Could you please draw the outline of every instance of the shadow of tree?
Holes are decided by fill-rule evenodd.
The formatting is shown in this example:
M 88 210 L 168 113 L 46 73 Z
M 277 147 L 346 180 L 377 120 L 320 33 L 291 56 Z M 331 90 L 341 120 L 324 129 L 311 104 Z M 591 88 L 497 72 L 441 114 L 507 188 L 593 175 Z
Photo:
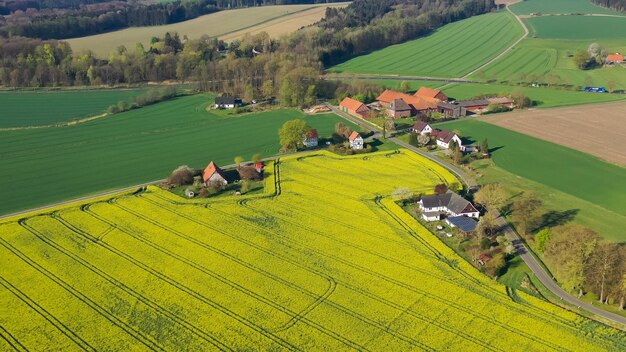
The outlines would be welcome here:
M 573 220 L 580 210 L 578 209 L 569 209 L 571 210 L 557 211 L 552 210 L 542 215 L 542 219 L 539 228 L 546 227 L 552 227 L 556 226 L 563 225 Z

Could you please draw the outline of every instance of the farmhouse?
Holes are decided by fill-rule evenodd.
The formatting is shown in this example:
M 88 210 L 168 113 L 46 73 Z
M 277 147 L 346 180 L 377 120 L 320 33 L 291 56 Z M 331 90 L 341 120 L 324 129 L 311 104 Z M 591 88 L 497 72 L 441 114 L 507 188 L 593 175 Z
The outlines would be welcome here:
M 422 121 L 418 121 L 414 124 L 413 129 L 412 129 L 414 133 L 417 133 L 423 135 L 432 133 L 433 129 L 432 128 L 428 123 Z
M 436 130 L 431 133 L 435 136 L 437 145 L 442 148 L 448 149 L 452 141 L 456 142 L 457 146 L 462 149 L 462 141 L 459 136 L 455 133 L 450 131 L 444 130 Z
M 341 111 L 363 118 L 367 118 L 367 113 L 371 110 L 368 106 L 361 102 L 348 97 L 345 97 L 341 102 L 339 106 Z
M 207 167 L 203 171 L 202 175 L 205 186 L 208 186 L 212 184 L 227 185 L 228 183 L 224 174 L 222 170 L 212 161 L 211 161 Z
M 622 54 L 617 53 L 613 54 L 609 54 L 606 59 L 606 63 L 611 64 L 616 63 L 620 63 L 624 62 L 624 55 Z
M 437 89 L 434 89 L 425 87 L 421 87 L 414 95 L 418 97 L 421 97 L 433 99 L 437 99 L 443 102 L 447 102 L 448 101 L 448 97 L 441 91 Z
M 364 143 L 363 139 L 358 132 L 354 131 L 353 131 L 351 135 L 349 137 L 349 144 L 351 149 L 358 150 L 363 149 Z
M 468 201 L 452 191 L 447 191 L 446 193 L 442 194 L 427 195 L 422 197 L 418 203 L 419 207 L 422 212 L 422 218 L 427 221 L 433 221 L 440 220 L 443 216 L 447 216 L 451 218 L 458 217 L 462 217 L 479 218 L 479 211 Z M 454 224 L 457 220 L 453 220 Z
M 306 148 L 318 147 L 318 133 L 316 129 L 311 129 L 310 131 L 306 133 L 303 137 L 303 143 Z
M 407 104 L 410 109 L 410 115 L 422 115 L 436 110 L 439 99 L 416 96 L 390 90 L 385 90 L 377 99 L 380 106 L 386 108 L 389 116 L 392 117 L 402 117 L 406 116 L 407 108 Z M 404 101 L 402 103 L 398 102 L 398 100 Z
M 238 106 L 242 106 L 242 102 L 241 99 L 236 98 L 232 96 L 224 96 L 222 97 L 216 97 L 215 99 L 215 103 L 214 108 L 219 108 L 232 109 Z

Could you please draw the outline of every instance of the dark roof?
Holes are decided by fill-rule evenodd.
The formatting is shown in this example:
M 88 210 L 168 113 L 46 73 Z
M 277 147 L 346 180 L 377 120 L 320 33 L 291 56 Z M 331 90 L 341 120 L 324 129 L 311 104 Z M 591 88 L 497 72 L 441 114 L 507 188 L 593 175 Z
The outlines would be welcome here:
M 437 108 L 438 107 L 449 109 L 453 109 L 460 108 L 460 106 L 455 103 L 441 102 L 437 104 Z
M 390 110 L 395 111 L 402 111 L 411 110 L 411 108 L 404 100 L 400 99 L 395 99 L 391 102 L 390 106 Z
M 463 107 L 482 106 L 487 106 L 491 103 L 489 100 L 485 99 L 476 99 L 478 100 L 473 100 L 457 101 L 456 104 Z
M 446 220 L 450 223 L 464 232 L 471 232 L 475 230 L 477 226 L 478 222 L 473 218 L 462 216 L 457 216 L 455 217 L 448 217 Z
M 449 191 L 444 194 L 426 195 L 421 198 L 422 203 L 425 208 L 432 208 L 437 207 L 444 206 L 454 213 L 459 214 L 474 212 L 477 212 L 476 208 L 468 201 L 464 198 L 455 193 Z
M 224 96 L 222 97 L 216 97 L 215 100 L 215 104 L 222 105 L 229 105 L 237 103 L 241 103 L 241 99 L 238 99 L 232 96 Z
M 448 143 L 449 143 L 456 134 L 453 132 L 445 130 L 441 130 L 437 132 L 436 136 L 437 140 L 439 140 L 447 144 Z
M 415 131 L 423 131 L 425 127 L 429 125 L 427 122 L 421 121 L 417 121 L 414 125 L 413 127 Z

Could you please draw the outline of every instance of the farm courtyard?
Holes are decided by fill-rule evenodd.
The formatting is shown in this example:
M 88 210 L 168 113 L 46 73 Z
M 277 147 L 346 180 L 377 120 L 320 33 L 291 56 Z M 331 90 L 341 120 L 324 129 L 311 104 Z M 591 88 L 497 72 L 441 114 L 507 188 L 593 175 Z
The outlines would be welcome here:
M 437 239 L 388 197 L 399 186 L 423 193 L 430 192 L 435 184 L 458 182 L 444 168 L 403 150 L 340 158 L 325 152 L 286 158 L 268 166 L 264 196 L 232 196 L 206 201 L 188 201 L 151 186 L 145 191 L 96 200 L 0 223 L 0 300 L 0 331 L 11 339 L 0 339 L 0 349 L 8 349 L 8 341 L 25 349 L 70 350 L 321 350 L 502 350 L 522 349 L 526 351 L 573 350 L 613 351 L 626 349 L 624 334 L 520 292 L 518 302 L 511 299 L 504 287 L 486 278 Z

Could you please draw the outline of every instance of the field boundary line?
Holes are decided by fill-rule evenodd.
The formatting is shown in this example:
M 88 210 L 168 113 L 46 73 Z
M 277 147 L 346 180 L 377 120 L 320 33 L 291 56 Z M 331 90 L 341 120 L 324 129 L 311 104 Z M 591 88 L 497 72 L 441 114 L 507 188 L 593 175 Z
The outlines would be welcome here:
M 523 40 L 529 35 L 529 31 L 527 27 L 523 21 L 512 11 L 507 4 L 506 8 L 509 13 L 513 15 L 518 22 L 522 27 L 525 33 L 515 42 L 495 57 L 487 62 L 478 67 L 477 68 L 461 77 L 463 79 L 468 77 L 489 65 L 494 62 L 498 60 L 502 57 L 507 54 L 512 50 Z

